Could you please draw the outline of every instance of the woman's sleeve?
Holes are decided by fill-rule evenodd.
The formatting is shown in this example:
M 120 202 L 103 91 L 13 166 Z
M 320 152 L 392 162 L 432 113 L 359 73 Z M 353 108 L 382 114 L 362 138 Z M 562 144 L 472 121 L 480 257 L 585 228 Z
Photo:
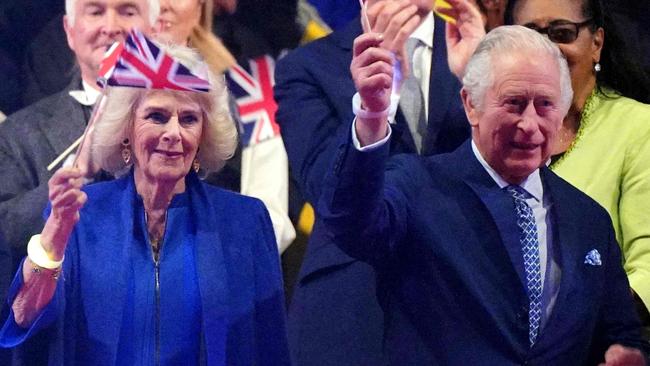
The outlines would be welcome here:
M 290 365 L 287 337 L 285 303 L 282 276 L 278 252 L 273 232 L 273 227 L 267 211 L 262 202 L 257 202 L 256 214 L 259 223 L 258 238 L 260 244 L 254 248 L 255 262 L 255 278 L 256 286 L 255 321 L 256 325 L 255 338 L 257 364 Z
M 646 308 L 650 310 L 650 130 L 645 126 L 646 133 L 636 136 L 636 140 L 631 142 L 627 150 L 627 154 L 622 172 L 621 193 L 619 208 L 621 235 L 621 247 L 625 257 L 624 266 L 631 286 L 645 304 Z M 647 114 L 638 120 L 646 124 L 650 124 Z
M 41 330 L 48 327 L 53 324 L 60 314 L 62 314 L 65 302 L 64 295 L 64 284 L 65 262 L 62 276 L 58 280 L 52 279 L 54 281 L 58 281 L 55 292 L 50 302 L 41 311 L 28 328 L 21 327 L 16 323 L 13 310 L 11 307 L 15 299 L 24 283 L 23 274 L 23 266 L 26 264 L 24 259 L 17 271 L 9 290 L 7 302 L 9 309 L 8 315 L 0 331 L 0 346 L 8 348 L 17 346 Z M 50 275 L 43 272 L 41 275 Z

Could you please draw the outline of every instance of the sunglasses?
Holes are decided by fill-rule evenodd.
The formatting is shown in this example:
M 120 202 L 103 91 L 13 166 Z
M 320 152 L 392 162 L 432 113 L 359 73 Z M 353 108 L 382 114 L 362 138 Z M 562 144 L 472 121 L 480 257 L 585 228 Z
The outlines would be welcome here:
M 593 19 L 589 19 L 582 22 L 572 22 L 565 20 L 557 20 L 550 22 L 548 26 L 542 28 L 538 27 L 534 24 L 528 24 L 524 26 L 543 34 L 547 35 L 550 40 L 555 43 L 566 44 L 574 42 L 578 36 L 581 28 L 590 24 L 593 23 Z

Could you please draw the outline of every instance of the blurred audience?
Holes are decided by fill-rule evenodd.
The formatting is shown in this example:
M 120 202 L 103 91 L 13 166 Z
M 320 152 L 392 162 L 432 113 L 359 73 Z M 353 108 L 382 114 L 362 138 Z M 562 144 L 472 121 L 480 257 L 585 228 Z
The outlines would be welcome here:
M 358 16 L 360 9 L 359 2 L 354 0 L 308 0 L 315 7 L 322 18 L 332 29 L 337 30 L 344 28 L 347 24 Z
M 61 28 L 61 17 L 64 6 L 64 0 L 3 0 L 0 4 L 0 73 L 3 77 L 3 81 L 0 85 L 0 110 L 8 115 L 27 105 L 23 100 L 26 80 L 25 75 L 25 70 L 21 70 L 21 66 L 25 57 L 28 47 L 43 29 L 45 24 L 52 20 L 56 22 L 63 40 L 65 39 Z M 57 74 L 62 70 L 50 69 L 50 73 Z M 50 55 L 45 55 L 47 60 Z M 64 86 L 53 91 L 58 91 Z
M 485 24 L 486 31 L 489 31 L 495 28 L 504 24 L 505 12 L 507 6 L 508 0 L 474 0 L 480 11 L 483 16 L 483 20 Z
M 46 23 L 27 46 L 21 65 L 21 72 L 23 79 L 23 89 L 21 95 L 21 107 L 28 106 L 48 96 L 63 90 L 79 72 L 78 65 L 75 61 L 75 54 L 68 46 L 64 29 L 61 23 L 61 19 L 65 12 L 61 11 L 58 15 Z
M 650 93 L 650 77 L 637 62 L 637 55 L 630 51 L 624 34 L 619 31 L 620 27 L 609 16 L 610 12 L 600 0 L 586 0 L 569 2 L 561 0 L 510 0 L 507 17 L 510 22 L 526 26 L 546 35 L 559 46 L 569 63 L 574 93 L 573 102 L 560 130 L 553 151 L 551 169 L 600 203 L 611 216 L 618 241 L 623 251 L 625 268 L 631 288 L 647 327 L 648 311 L 650 307 L 650 198 L 650 105 L 646 104 Z

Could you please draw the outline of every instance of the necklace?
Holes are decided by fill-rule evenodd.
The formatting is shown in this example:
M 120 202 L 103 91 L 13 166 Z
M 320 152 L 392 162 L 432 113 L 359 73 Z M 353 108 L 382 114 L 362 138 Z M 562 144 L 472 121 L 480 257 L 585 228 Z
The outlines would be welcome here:
M 162 235 L 154 230 L 149 229 L 149 216 L 145 209 L 145 221 L 147 228 L 148 234 L 153 256 L 154 261 L 157 263 L 159 259 L 160 251 L 162 244 Z M 163 232 L 164 230 L 164 222 L 163 224 Z
M 580 141 L 586 127 L 591 121 L 592 117 L 592 113 L 596 110 L 599 103 L 599 98 L 601 94 L 596 86 L 587 99 L 579 116 L 578 123 L 578 127 L 568 146 L 561 156 L 552 163 L 551 168 L 558 166 L 575 150 Z M 561 143 L 566 142 L 562 139 L 567 137 L 562 134 L 561 132 L 559 138 Z

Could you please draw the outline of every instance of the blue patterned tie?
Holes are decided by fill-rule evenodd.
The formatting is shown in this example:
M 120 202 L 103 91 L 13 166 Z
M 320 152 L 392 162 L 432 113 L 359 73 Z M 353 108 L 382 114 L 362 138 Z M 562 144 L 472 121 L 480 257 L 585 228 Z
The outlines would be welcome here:
M 514 198 L 517 217 L 517 224 L 521 230 L 521 234 L 520 241 L 523 255 L 529 301 L 529 339 L 531 347 L 534 344 L 537 337 L 540 325 L 542 312 L 542 287 L 539 249 L 537 232 L 537 228 L 532 210 L 525 200 L 526 199 L 532 197 L 529 193 L 522 188 L 516 185 L 510 185 L 505 188 Z

